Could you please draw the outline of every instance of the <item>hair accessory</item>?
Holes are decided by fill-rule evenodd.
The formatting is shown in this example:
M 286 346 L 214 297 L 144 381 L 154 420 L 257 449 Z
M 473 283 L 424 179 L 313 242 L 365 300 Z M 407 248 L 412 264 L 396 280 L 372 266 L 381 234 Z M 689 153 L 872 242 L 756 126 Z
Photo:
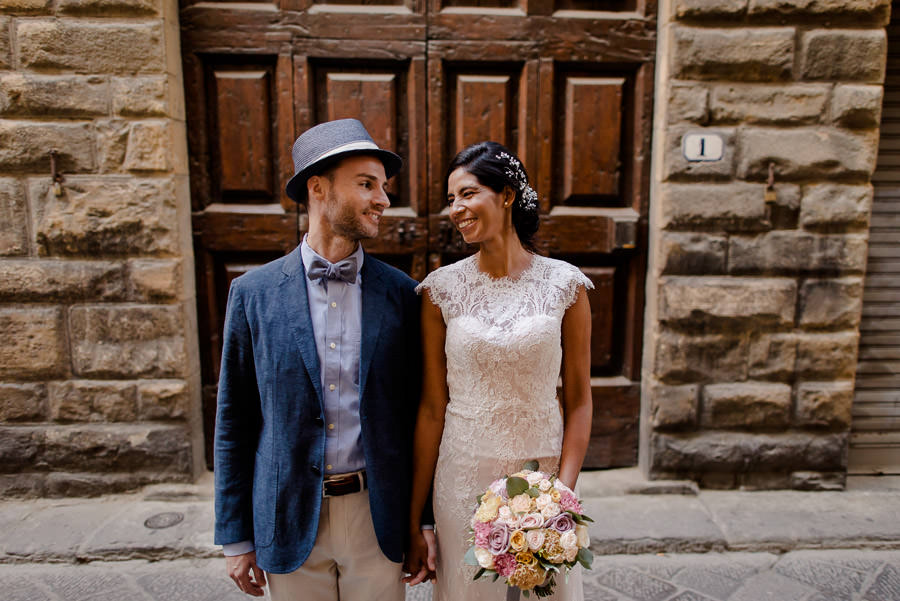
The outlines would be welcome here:
M 537 210 L 537 195 L 533 188 L 528 183 L 527 178 L 518 160 L 504 151 L 496 155 L 496 158 L 506 161 L 509 165 L 505 170 L 506 175 L 516 181 L 521 192 L 520 198 L 517 201 L 521 209 L 528 211 L 533 211 Z

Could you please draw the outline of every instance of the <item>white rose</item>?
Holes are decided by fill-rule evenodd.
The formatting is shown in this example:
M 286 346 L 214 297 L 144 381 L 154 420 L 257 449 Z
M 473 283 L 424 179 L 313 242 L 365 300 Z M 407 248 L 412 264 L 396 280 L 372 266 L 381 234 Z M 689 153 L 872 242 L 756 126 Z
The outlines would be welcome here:
M 589 547 L 590 543 L 589 533 L 587 526 L 583 525 L 576 525 L 575 531 L 579 547 L 584 548 Z
M 550 481 L 547 479 L 542 479 L 538 484 L 539 489 L 543 492 L 545 492 L 549 491 L 552 485 Z
M 533 486 L 539 482 L 543 479 L 543 474 L 540 472 L 532 472 L 528 474 L 525 478 L 529 485 Z
M 559 504 L 551 502 L 540 511 L 542 515 L 545 519 L 549 519 L 558 515 L 561 511 Z
M 570 530 L 560 535 L 560 545 L 566 550 L 574 548 L 577 550 L 578 546 L 578 541 L 577 536 L 574 530 Z
M 550 495 L 545 493 L 538 496 L 535 500 L 535 502 L 537 509 L 542 511 L 548 504 L 552 503 L 552 499 Z M 543 517 L 547 517 L 546 515 Z
M 516 513 L 523 513 L 530 510 L 532 501 L 531 497 L 527 493 L 523 493 L 516 496 L 509 501 L 509 506 L 512 511 Z
M 565 559 L 567 562 L 571 562 L 575 560 L 577 556 L 578 552 L 578 546 L 570 549 L 564 549 L 565 555 Z
M 531 530 L 526 533 L 526 539 L 530 550 L 536 552 L 541 548 L 545 540 L 545 532 L 541 529 L 534 529 L 536 530 Z
M 543 525 L 544 521 L 543 516 L 539 513 L 529 513 L 521 518 L 520 526 L 524 529 L 539 528 Z
M 492 569 L 494 565 L 493 556 L 489 550 L 479 547 L 475 547 L 475 551 L 474 551 L 476 559 L 481 567 L 487 569 Z
M 512 513 L 509 507 L 504 505 L 499 508 L 498 513 L 500 519 L 506 521 L 512 517 Z

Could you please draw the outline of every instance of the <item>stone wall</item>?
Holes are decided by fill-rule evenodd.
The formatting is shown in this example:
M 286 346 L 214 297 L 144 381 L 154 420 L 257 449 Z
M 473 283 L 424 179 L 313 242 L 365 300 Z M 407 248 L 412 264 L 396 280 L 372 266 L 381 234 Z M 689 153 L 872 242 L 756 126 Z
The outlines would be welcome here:
M 661 3 L 650 232 L 651 240 L 644 354 L 641 466 L 650 477 L 690 477 L 709 487 L 749 487 L 841 488 L 844 482 L 872 191 L 869 179 L 875 167 L 890 3 L 885 0 L 673 0 Z M 689 130 L 721 132 L 726 152 L 719 162 L 687 162 L 681 152 L 682 135 Z M 775 164 L 776 199 L 767 204 L 764 191 L 770 162 Z
M 0 333 L 0 495 L 91 495 L 118 491 L 161 480 L 188 481 L 202 466 L 198 363 L 185 130 L 176 0 L 9 0 L 0 4 Z M 57 194 L 51 182 L 50 149 L 58 151 L 58 165 L 65 179 Z

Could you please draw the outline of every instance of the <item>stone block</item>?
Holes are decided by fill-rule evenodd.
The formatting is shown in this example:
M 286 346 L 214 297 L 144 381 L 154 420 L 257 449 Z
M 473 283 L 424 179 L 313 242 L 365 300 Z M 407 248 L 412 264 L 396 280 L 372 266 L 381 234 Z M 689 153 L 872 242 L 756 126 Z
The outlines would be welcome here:
M 0 332 L 3 332 L 4 341 L 0 348 L 0 377 L 23 379 L 41 378 L 65 375 L 69 364 L 66 348 L 65 326 L 61 309 L 57 307 L 39 306 L 27 306 L 23 307 L 0 307 Z
M 786 427 L 790 422 L 791 399 L 791 388 L 788 384 L 760 382 L 740 382 L 738 383 L 708 384 L 704 386 L 702 396 L 703 414 L 701 420 L 702 425 L 712 428 L 768 429 Z
M 705 86 L 697 84 L 680 82 L 671 82 L 667 110 L 669 123 L 689 122 L 699 124 L 707 123 L 709 114 L 708 105 L 709 91 Z
M 667 136 L 663 167 L 665 180 L 697 180 L 702 182 L 732 180 L 735 162 L 735 130 L 726 128 L 712 128 L 706 129 L 692 128 L 683 125 L 670 127 Z M 682 140 L 685 133 L 714 132 L 723 138 L 723 158 L 718 161 L 689 161 L 684 157 L 682 147 Z
M 737 173 L 739 178 L 766 181 L 769 162 L 775 163 L 775 181 L 818 179 L 834 177 L 855 177 L 867 179 L 874 170 L 878 145 L 877 132 L 869 131 L 853 132 L 824 126 L 787 129 L 754 127 L 743 129 L 737 137 L 738 154 Z
M 40 428 L 25 426 L 0 426 L 0 473 L 14 473 L 34 467 L 35 460 L 40 453 L 42 440 Z
M 679 79 L 754 81 L 778 81 L 791 79 L 794 61 L 795 33 L 793 27 L 773 27 L 757 28 L 747 27 L 722 29 L 676 26 L 671 29 L 673 38 L 671 60 L 672 76 Z
M 796 413 L 795 418 L 797 425 L 823 427 L 844 430 L 849 430 L 851 423 L 851 412 L 853 401 L 854 386 L 851 380 L 827 382 L 802 382 L 797 385 L 796 400 Z
M 31 498 L 42 497 L 46 495 L 45 482 L 45 474 L 25 473 L 17 473 L 15 474 L 0 474 L 0 498 L 6 499 L 21 498 Z
M 791 479 L 790 488 L 797 490 L 824 491 L 845 491 L 847 475 L 845 471 L 833 472 L 798 471 L 791 474 Z
M 859 278 L 844 278 L 810 279 L 802 283 L 800 294 L 798 324 L 802 327 L 808 329 L 826 328 L 830 329 L 839 328 L 848 329 L 857 327 L 861 316 L 863 292 L 863 281 Z
M 72 356 L 75 374 L 93 378 L 118 377 L 167 377 L 181 375 L 188 363 L 185 347 L 183 314 L 179 305 L 138 305 L 113 306 L 74 306 L 69 313 L 69 323 L 72 341 Z
M 168 156 L 171 152 L 168 125 L 167 121 L 147 121 L 133 123 L 130 127 L 124 164 L 125 169 L 132 171 L 163 171 L 169 169 Z
M 139 419 L 144 420 L 155 420 L 182 419 L 186 417 L 190 401 L 188 386 L 184 380 L 140 380 L 138 388 L 138 403 Z
M 749 377 L 759 380 L 770 380 L 789 381 L 793 376 L 797 350 L 797 340 L 792 334 L 773 333 L 775 334 L 761 334 L 751 339 L 749 349 Z
M 830 17 L 855 18 L 866 21 L 874 21 L 881 24 L 886 24 L 889 13 L 890 5 L 890 0 L 749 0 L 748 14 L 754 17 L 762 16 L 773 17 Z
M 824 84 L 771 85 L 749 84 L 724 84 L 713 87 L 710 99 L 710 110 L 713 123 L 788 124 L 807 124 L 819 122 L 824 116 L 829 93 L 829 86 Z
M 846 30 L 826 29 L 811 30 L 803 33 L 801 38 L 800 75 L 806 80 L 824 80 L 855 81 L 875 83 L 883 82 L 885 73 L 887 42 L 884 28 L 866 30 L 850 29 Z
M 758 472 L 826 471 L 840 471 L 846 468 L 847 433 L 820 434 L 801 432 L 769 433 L 748 433 L 732 431 L 704 431 L 699 433 L 653 433 L 650 442 L 650 460 L 652 469 L 672 473 L 724 473 L 728 474 Z
M 811 230 L 833 231 L 836 227 L 849 227 L 864 228 L 868 226 L 873 198 L 873 189 L 871 185 L 856 186 L 832 184 L 819 184 L 804 187 L 800 211 L 800 221 L 804 228 Z
M 70 19 L 63 18 L 50 20 L 21 20 L 16 23 L 19 62 L 22 68 L 71 71 L 82 73 L 133 74 L 162 73 L 166 69 L 162 24 L 158 22 L 146 22 L 124 23 Z
M 34 207 L 35 230 L 39 253 L 43 255 L 118 255 L 151 254 L 173 255 L 178 252 L 175 188 L 172 179 L 144 179 L 110 176 L 95 178 L 68 177 L 63 185 L 63 195 L 57 198 L 50 190 L 49 179 L 36 179 L 30 181 L 30 194 Z
M 872 128 L 880 126 L 883 91 L 882 86 L 862 85 L 849 85 L 836 85 L 832 95 L 831 110 L 831 118 L 836 124 L 851 128 Z
M 748 340 L 746 336 L 721 335 L 717 334 L 694 336 L 663 329 L 651 344 L 649 349 L 655 349 L 654 374 L 660 381 L 673 384 L 682 383 L 717 381 L 745 381 L 747 374 Z
M 164 301 L 178 298 L 181 290 L 181 262 L 177 259 L 134 259 L 129 262 L 129 295 L 131 299 L 139 301 Z
M 792 326 L 796 302 L 797 284 L 793 279 L 716 277 L 685 277 L 670 276 L 661 278 L 659 286 L 659 319 L 663 322 L 685 326 L 717 326 L 733 328 L 756 328 Z
M 656 382 L 649 389 L 649 395 L 651 402 L 651 418 L 654 429 L 663 430 L 689 428 L 696 425 L 697 419 L 699 386 L 695 385 L 667 386 Z
M 190 482 L 190 475 L 185 473 L 159 472 L 155 470 L 144 470 L 119 473 L 65 472 L 57 471 L 46 474 L 43 496 L 60 498 L 83 497 L 87 498 L 133 492 L 146 486 L 166 482 Z M 111 523 L 119 525 L 118 520 Z
M 675 5 L 675 14 L 678 19 L 697 19 L 711 17 L 736 17 L 745 13 L 747 8 L 748 0 L 676 0 Z
M 42 116 L 57 119 L 63 117 L 89 117 L 108 114 L 109 108 L 109 86 L 105 78 L 97 76 L 43 76 L 14 72 L 0 75 L 0 114 L 5 116 L 28 117 Z
M 9 32 L 10 32 L 10 17 L 0 16 L 0 68 L 9 68 L 11 65 L 11 48 Z
M 37 302 L 57 301 L 62 302 L 93 300 L 123 300 L 126 296 L 124 264 L 100 261 L 11 259 L 0 262 L 0 301 Z
M 48 415 L 47 406 L 47 396 L 45 384 L 37 383 L 1 383 L 0 388 L 0 422 L 31 421 L 45 421 Z
M 114 114 L 125 117 L 162 117 L 168 115 L 167 88 L 167 80 L 165 76 L 150 76 L 146 77 L 124 78 L 112 78 L 112 105 Z
M 798 334 L 796 369 L 797 376 L 810 380 L 833 380 L 853 378 L 856 368 L 858 341 L 858 331 L 853 331 L 826 333 L 806 333 Z
M 18 180 L 7 178 L 0 178 L 0 256 L 18 255 L 28 254 L 27 205 L 24 189 Z
M 737 182 L 726 184 L 704 184 L 700 183 L 682 184 L 662 184 L 660 198 L 662 218 L 661 224 L 664 229 L 681 229 L 701 226 L 727 230 L 747 230 L 754 231 L 766 228 L 766 206 L 764 198 L 764 185 Z
M 57 167 L 65 173 L 92 171 L 96 166 L 94 135 L 91 125 L 86 123 L 56 123 L 2 120 L 0 124 L 0 169 L 7 171 L 49 172 L 50 166 L 49 149 L 58 149 Z
M 121 422 L 134 421 L 137 415 L 137 386 L 135 382 L 117 381 L 72 380 L 61 382 L 51 382 L 48 387 L 48 395 L 52 420 L 62 422 Z
M 863 234 L 823 235 L 802 231 L 778 230 L 755 236 L 730 236 L 729 241 L 729 272 L 736 274 L 756 273 L 771 274 L 816 274 L 833 276 L 851 273 L 861 273 L 865 271 L 867 252 L 867 239 Z
M 98 163 L 101 173 L 114 173 L 122 171 L 127 149 L 130 126 L 129 122 L 117 119 L 97 120 L 95 124 L 97 135 Z
M 47 13 L 52 11 L 52 0 L 5 0 L 0 7 L 0 11 L 17 15 L 30 15 L 42 13 Z
M 160 14 L 160 0 L 58 0 L 58 9 L 61 14 L 83 16 L 100 16 L 104 17 L 119 16 L 133 17 L 148 16 Z
M 661 231 L 660 236 L 660 242 L 657 248 L 658 263 L 660 272 L 665 275 L 703 275 L 724 273 L 726 268 L 727 237 L 703 233 L 686 233 Z

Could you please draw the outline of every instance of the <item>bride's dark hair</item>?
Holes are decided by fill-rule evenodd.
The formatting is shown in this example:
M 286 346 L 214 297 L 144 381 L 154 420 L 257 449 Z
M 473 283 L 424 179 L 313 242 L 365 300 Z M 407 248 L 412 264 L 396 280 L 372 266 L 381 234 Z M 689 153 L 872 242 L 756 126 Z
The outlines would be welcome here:
M 462 168 L 476 177 L 481 184 L 500 194 L 507 187 L 515 193 L 515 198 L 512 204 L 512 222 L 522 246 L 532 252 L 536 252 L 534 238 L 540 224 L 538 204 L 522 197 L 525 192 L 515 174 L 515 170 L 519 169 L 527 185 L 527 173 L 515 154 L 503 145 L 492 141 L 484 141 L 467 147 L 460 151 L 449 164 L 445 178 L 445 196 L 446 194 L 446 183 L 451 173 L 457 169 Z M 517 165 L 513 164 L 510 159 L 516 161 Z

